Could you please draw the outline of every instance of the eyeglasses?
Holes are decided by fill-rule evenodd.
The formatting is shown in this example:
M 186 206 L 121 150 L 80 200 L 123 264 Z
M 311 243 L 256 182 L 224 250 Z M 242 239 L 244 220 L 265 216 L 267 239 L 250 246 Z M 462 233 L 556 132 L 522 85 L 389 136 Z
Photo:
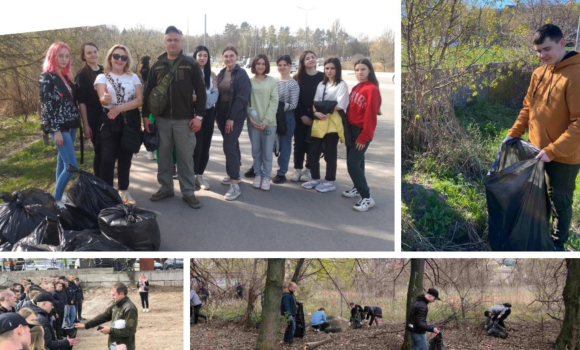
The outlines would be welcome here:
M 128 60 L 128 56 L 126 55 L 122 55 L 115 53 L 113 54 L 112 55 L 113 59 L 118 60 L 120 59 L 121 60 L 125 62 Z

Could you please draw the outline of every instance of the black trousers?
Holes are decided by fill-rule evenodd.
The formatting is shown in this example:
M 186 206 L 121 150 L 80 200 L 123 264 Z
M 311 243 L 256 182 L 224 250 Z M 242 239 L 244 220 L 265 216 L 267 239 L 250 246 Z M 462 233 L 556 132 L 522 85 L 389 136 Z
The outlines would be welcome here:
M 139 292 L 139 293 L 141 300 L 142 308 L 147 309 L 149 308 L 148 293 L 149 292 Z
M 97 119 L 96 123 L 89 122 L 90 126 L 92 130 L 92 136 L 91 141 L 93 145 L 94 150 L 93 171 L 95 175 L 100 178 L 100 174 L 101 154 L 99 144 L 99 130 L 100 124 Z
M 310 149 L 309 143 L 307 139 L 311 132 L 311 126 L 304 125 L 300 117 L 295 113 L 296 125 L 294 135 L 294 169 L 303 169 L 304 166 L 308 169 L 310 169 L 310 159 L 308 154 Z M 306 156 L 306 164 L 304 165 L 304 160 Z
M 117 167 L 118 189 L 123 191 L 128 189 L 132 156 L 131 152 L 124 151 L 121 147 L 122 133 L 122 116 L 120 115 L 112 122 L 106 121 L 101 124 L 99 135 L 99 145 L 101 153 L 100 178 L 112 187 L 114 183 L 114 172 L 115 164 L 117 161 Z M 138 130 L 140 127 L 140 118 L 138 109 L 127 111 L 127 116 L 128 126 Z M 106 120 L 106 111 L 103 112 L 102 120 Z
M 54 327 L 57 337 L 62 337 L 63 335 L 62 330 L 62 326 L 64 318 L 64 310 L 57 310 L 56 312 L 58 316 L 54 323 Z
M 325 135 L 323 139 L 316 138 L 312 138 L 312 141 L 310 145 L 309 154 L 310 167 L 312 179 L 321 179 L 320 170 L 320 156 L 322 153 L 322 149 L 324 146 L 324 159 L 326 162 L 326 174 L 325 179 L 328 181 L 336 181 L 337 163 L 337 150 L 339 138 L 338 133 L 330 133 Z
M 312 328 L 321 330 L 322 331 L 323 331 L 329 327 L 331 325 L 327 322 L 323 322 L 322 324 L 317 325 L 313 325 Z
M 504 322 L 511 313 L 511 309 L 508 309 L 500 319 L 498 321 L 497 315 L 492 317 L 492 322 L 495 322 L 497 319 L 499 325 L 505 328 L 506 327 Z
M 194 171 L 195 175 L 203 175 L 209 160 L 209 155 L 211 143 L 213 135 L 216 113 L 216 107 L 206 110 L 206 115 L 203 119 L 201 129 L 195 134 L 196 138 L 196 144 L 193 157 L 194 165 Z
M 84 304 L 80 301 L 77 301 L 75 304 L 77 313 L 77 319 L 80 320 L 81 320 L 82 310 L 82 304 Z
M 202 306 L 202 304 L 198 304 L 200 305 L 192 306 L 190 312 L 190 316 L 191 318 L 191 313 L 193 313 L 193 322 L 194 324 L 198 324 L 199 320 L 199 318 L 202 318 L 206 320 L 207 322 L 207 316 L 204 315 L 200 313 L 200 310 Z

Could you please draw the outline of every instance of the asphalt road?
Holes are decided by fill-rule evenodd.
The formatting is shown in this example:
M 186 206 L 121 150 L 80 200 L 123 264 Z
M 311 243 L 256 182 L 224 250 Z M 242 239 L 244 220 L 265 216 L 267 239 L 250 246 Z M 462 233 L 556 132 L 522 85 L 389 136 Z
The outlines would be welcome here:
M 239 141 L 242 154 L 242 171 L 241 196 L 233 202 L 227 202 L 223 198 L 229 187 L 221 184 L 221 180 L 225 175 L 225 159 L 222 149 L 222 138 L 219 130 L 215 127 L 210 154 L 210 160 L 204 175 L 211 187 L 210 191 L 200 190 L 195 192 L 202 205 L 201 209 L 193 210 L 182 201 L 178 181 L 175 179 L 175 197 L 152 203 L 148 198 L 159 189 L 156 177 L 157 165 L 155 161 L 147 160 L 144 147 L 132 162 L 130 191 L 139 206 L 157 213 L 162 236 L 161 251 L 394 251 L 394 86 L 391 80 L 392 73 L 380 73 L 378 77 L 381 85 L 382 105 L 375 136 L 366 153 L 366 176 L 376 206 L 363 213 L 351 209 L 358 200 L 341 197 L 341 192 L 353 186 L 346 168 L 346 147 L 339 143 L 336 191 L 325 194 L 301 188 L 300 183 L 288 182 L 281 185 L 272 184 L 270 192 L 252 188 L 250 179 L 244 178 L 243 173 L 252 165 L 251 148 L 247 132 L 243 131 Z M 353 72 L 345 71 L 343 77 L 351 89 L 357 82 Z M 324 174 L 325 162 L 321 159 L 321 173 Z M 277 77 L 277 72 L 274 66 L 270 75 Z M 273 176 L 277 168 L 276 158 L 274 158 Z M 291 157 L 289 175 L 293 170 Z

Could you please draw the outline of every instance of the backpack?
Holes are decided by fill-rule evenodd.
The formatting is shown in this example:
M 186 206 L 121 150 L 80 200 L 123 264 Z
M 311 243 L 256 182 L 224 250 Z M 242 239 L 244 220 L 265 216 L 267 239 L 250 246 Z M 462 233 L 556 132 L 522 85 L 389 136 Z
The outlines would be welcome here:
M 150 95 L 148 99 L 148 104 L 151 114 L 155 117 L 157 117 L 163 113 L 167 106 L 169 98 L 168 94 L 168 90 L 176 71 L 184 56 L 182 54 L 174 64 L 169 73 L 166 74 L 158 85 L 152 89 Z

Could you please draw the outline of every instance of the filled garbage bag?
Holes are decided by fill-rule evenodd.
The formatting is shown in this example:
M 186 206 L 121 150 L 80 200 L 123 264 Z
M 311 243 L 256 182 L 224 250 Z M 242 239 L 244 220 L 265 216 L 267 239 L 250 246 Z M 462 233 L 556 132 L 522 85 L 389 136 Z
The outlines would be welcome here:
M 438 334 L 429 341 L 429 350 L 442 350 L 446 349 L 444 347 L 442 334 L 441 332 Z
M 499 325 L 498 321 L 495 321 L 492 327 L 488 330 L 488 334 L 491 336 L 500 338 L 505 339 L 509 336 L 508 335 L 506 328 L 505 328 L 500 325 Z
M 120 244 L 124 245 L 134 250 L 141 251 L 155 251 L 159 250 L 160 244 L 160 232 L 155 213 L 136 207 L 124 205 L 118 205 L 114 207 L 104 209 L 100 212 L 98 221 L 100 230 L 104 235 Z
M 104 235 L 98 230 L 68 231 L 64 231 L 64 243 L 62 246 L 62 251 L 131 251 L 131 249 L 110 239 Z
M 53 217 L 46 217 L 35 230 L 29 235 L 21 239 L 12 246 L 11 251 L 21 252 L 26 251 L 60 251 L 60 244 L 63 239 L 63 230 L 57 219 Z
M 79 231 L 95 229 L 98 229 L 98 221 L 91 215 L 84 210 L 75 206 L 65 205 L 65 208 L 59 210 L 59 220 L 64 230 Z
M 122 203 L 122 201 L 117 191 L 99 178 L 91 174 L 73 167 L 69 165 L 66 170 L 72 173 L 78 173 L 79 175 L 71 185 L 68 192 L 71 200 L 77 208 L 82 209 L 91 216 L 96 223 L 99 214 L 102 209 L 113 207 Z
M 306 325 L 303 307 L 303 303 L 299 302 L 296 302 L 296 317 L 295 315 L 296 328 L 294 333 L 294 337 L 301 338 L 305 337 L 306 329 Z
M 147 151 L 152 152 L 158 149 L 159 145 L 159 134 L 157 126 L 154 124 L 150 124 L 149 127 L 150 133 L 145 132 L 144 135 L 144 144 L 145 146 Z
M 489 172 L 489 176 L 485 183 L 488 212 L 488 235 L 491 249 L 495 251 L 554 251 L 554 246 L 550 234 L 549 225 L 548 206 L 544 167 L 544 163 L 533 158 L 541 151 L 530 144 L 520 139 L 513 139 L 503 144 L 499 153 Z
M 8 242 L 13 245 L 21 239 L 31 234 L 46 217 L 57 219 L 55 212 L 58 212 L 55 205 L 53 209 L 50 201 L 45 197 L 40 195 L 39 190 L 32 189 L 16 192 L 11 195 L 5 192 L 1 196 L 5 202 L 0 207 L 0 244 Z

